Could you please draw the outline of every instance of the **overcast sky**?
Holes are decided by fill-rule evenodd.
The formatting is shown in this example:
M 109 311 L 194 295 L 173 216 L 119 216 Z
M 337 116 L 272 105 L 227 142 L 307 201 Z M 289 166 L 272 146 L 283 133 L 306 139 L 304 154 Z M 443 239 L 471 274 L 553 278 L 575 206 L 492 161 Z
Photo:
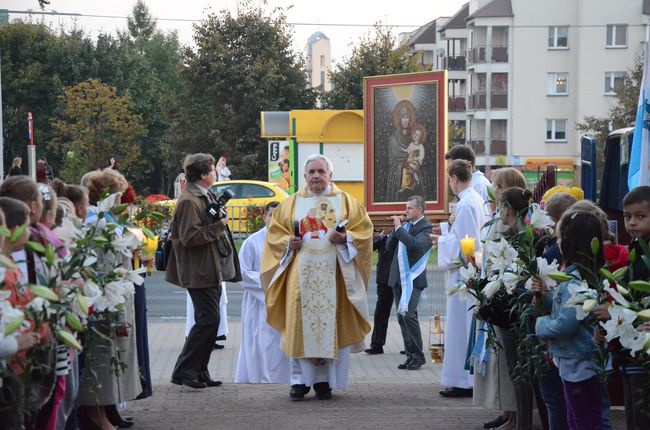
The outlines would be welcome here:
M 409 25 L 415 27 L 397 27 L 393 30 L 395 34 L 414 30 L 418 27 L 440 16 L 452 16 L 467 0 L 320 0 L 269 0 L 264 8 L 270 11 L 275 7 L 292 7 L 286 12 L 289 22 L 295 23 L 323 24 L 319 25 L 294 25 L 294 50 L 303 52 L 307 38 L 314 32 L 320 30 L 331 39 L 333 63 L 339 62 L 345 57 L 349 57 L 352 47 L 364 33 L 371 31 L 370 27 L 331 26 L 325 24 L 362 24 L 371 25 L 379 21 L 389 25 Z M 181 44 L 192 44 L 192 22 L 174 21 L 163 20 L 166 18 L 199 20 L 207 16 L 209 11 L 217 12 L 223 9 L 229 9 L 232 13 L 236 12 L 238 0 L 145 0 L 153 16 L 159 18 L 158 25 L 161 30 L 177 30 Z M 61 13 L 79 13 L 85 15 L 107 15 L 121 17 L 116 19 L 84 16 L 76 18 L 78 25 L 90 32 L 94 38 L 99 31 L 114 32 L 127 26 L 125 17 L 129 15 L 136 0 L 52 0 L 45 10 L 51 10 Z M 39 11 L 38 0 L 0 0 L 0 8 L 19 11 L 31 9 Z M 69 26 L 73 18 L 44 16 L 45 21 L 56 26 L 60 23 Z M 27 19 L 26 15 L 10 14 L 10 20 L 19 17 Z M 41 15 L 33 15 L 39 19 Z

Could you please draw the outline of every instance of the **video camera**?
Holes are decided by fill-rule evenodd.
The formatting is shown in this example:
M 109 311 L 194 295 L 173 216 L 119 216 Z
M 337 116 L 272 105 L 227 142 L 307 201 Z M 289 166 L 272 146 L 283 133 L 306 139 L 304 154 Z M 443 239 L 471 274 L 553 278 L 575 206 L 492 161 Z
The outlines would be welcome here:
M 227 213 L 225 207 L 228 201 L 236 195 L 229 189 L 227 189 L 217 198 L 216 202 L 210 202 L 207 207 L 206 210 L 208 214 L 211 218 L 213 222 L 223 218 L 227 217 Z

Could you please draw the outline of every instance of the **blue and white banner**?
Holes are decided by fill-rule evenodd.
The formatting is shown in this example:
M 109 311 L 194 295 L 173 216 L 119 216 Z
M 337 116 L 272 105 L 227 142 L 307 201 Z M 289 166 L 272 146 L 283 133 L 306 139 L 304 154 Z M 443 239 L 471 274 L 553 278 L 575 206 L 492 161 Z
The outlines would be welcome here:
M 628 186 L 630 190 L 641 185 L 650 185 L 650 77 L 650 44 L 646 42 L 644 57 L 643 75 L 641 83 L 635 126 L 633 142 L 630 157 L 628 175 Z

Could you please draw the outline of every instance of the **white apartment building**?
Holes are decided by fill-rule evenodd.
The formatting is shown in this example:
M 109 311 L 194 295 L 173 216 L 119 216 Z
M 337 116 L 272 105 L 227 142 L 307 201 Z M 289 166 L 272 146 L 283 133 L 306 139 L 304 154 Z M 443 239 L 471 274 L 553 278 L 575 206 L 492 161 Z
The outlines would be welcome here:
M 450 120 L 462 121 L 461 116 L 465 116 L 467 141 L 476 149 L 479 165 L 511 164 L 522 165 L 544 159 L 567 159 L 575 165 L 579 165 L 580 137 L 574 126 L 586 116 L 604 116 L 616 102 L 615 88 L 620 85 L 627 70 L 633 65 L 635 56 L 641 54 L 650 34 L 650 0 L 472 0 L 438 30 L 442 36 L 438 49 L 444 50 L 444 65 L 449 71 Z M 456 99 L 466 94 L 466 111 L 462 112 Z M 466 71 L 461 69 L 466 57 Z
M 412 32 L 400 33 L 398 36 L 398 44 L 407 46 L 409 50 L 409 54 L 424 70 L 438 70 L 443 68 L 442 61 L 444 53 L 438 50 L 440 39 L 439 29 L 449 21 L 449 17 L 439 17 L 434 20 L 429 22 L 416 30 Z
M 311 87 L 321 87 L 326 91 L 331 91 L 331 85 L 329 75 L 331 68 L 331 46 L 329 38 L 323 33 L 319 31 L 312 34 L 308 39 L 306 47 L 306 67 L 309 74 Z

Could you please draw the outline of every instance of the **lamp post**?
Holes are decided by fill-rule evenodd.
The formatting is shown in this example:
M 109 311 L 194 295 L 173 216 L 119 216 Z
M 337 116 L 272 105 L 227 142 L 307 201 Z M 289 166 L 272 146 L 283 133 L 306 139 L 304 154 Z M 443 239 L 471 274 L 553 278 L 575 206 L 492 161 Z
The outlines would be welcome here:
M 28 148 L 28 158 L 29 176 L 34 180 L 36 180 L 36 155 L 34 141 L 33 118 L 32 113 L 28 112 L 29 141 Z

